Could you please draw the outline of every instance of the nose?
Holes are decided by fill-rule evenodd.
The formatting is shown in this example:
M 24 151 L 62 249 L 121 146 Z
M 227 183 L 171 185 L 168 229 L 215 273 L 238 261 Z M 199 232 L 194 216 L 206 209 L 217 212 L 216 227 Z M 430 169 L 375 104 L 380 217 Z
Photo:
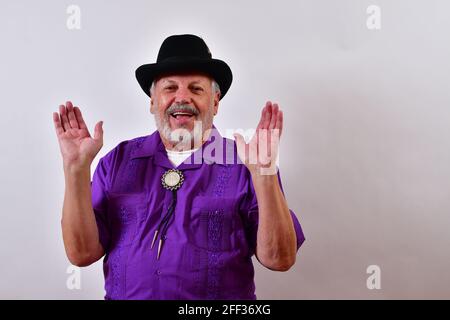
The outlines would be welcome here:
M 186 87 L 180 86 L 177 90 L 175 96 L 175 103 L 180 104 L 190 104 L 192 101 L 192 92 Z

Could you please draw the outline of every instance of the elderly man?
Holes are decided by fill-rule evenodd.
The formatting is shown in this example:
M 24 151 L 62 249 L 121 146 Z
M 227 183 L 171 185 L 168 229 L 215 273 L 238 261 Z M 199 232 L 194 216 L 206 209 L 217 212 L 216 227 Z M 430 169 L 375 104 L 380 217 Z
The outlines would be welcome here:
M 275 166 L 279 137 L 263 132 L 280 133 L 283 125 L 283 114 L 277 105 L 267 101 L 254 137 L 247 145 L 241 135 L 235 135 L 236 141 L 221 137 L 213 124 L 213 117 L 217 114 L 220 100 L 224 97 L 232 82 L 232 72 L 225 62 L 213 58 L 205 42 L 195 35 L 176 35 L 167 38 L 161 46 L 156 63 L 141 66 L 136 71 L 136 77 L 143 90 L 151 98 L 150 111 L 154 116 L 158 130 L 149 135 L 122 142 L 100 159 L 91 182 L 90 166 L 103 144 L 102 121 L 96 124 L 92 138 L 79 108 L 68 102 L 52 115 L 62 155 L 66 186 L 63 209 L 62 226 L 65 249 L 70 262 L 78 266 L 88 266 L 103 257 L 106 295 L 104 299 L 255 299 L 254 270 L 251 257 L 255 254 L 260 263 L 271 270 L 286 271 L 292 267 L 304 238 L 299 222 L 288 206 L 283 193 L 280 176 Z

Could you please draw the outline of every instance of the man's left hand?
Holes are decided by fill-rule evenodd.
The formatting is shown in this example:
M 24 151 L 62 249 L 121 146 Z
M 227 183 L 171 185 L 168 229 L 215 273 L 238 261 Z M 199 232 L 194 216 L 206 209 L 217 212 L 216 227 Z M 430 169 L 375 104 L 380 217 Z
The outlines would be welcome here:
M 283 126 L 283 113 L 279 108 L 278 104 L 268 101 L 262 111 L 260 120 L 255 133 L 249 143 L 246 143 L 242 135 L 235 133 L 234 136 L 236 140 L 238 154 L 241 160 L 249 170 L 252 175 L 272 175 L 276 174 L 276 163 L 280 138 Z

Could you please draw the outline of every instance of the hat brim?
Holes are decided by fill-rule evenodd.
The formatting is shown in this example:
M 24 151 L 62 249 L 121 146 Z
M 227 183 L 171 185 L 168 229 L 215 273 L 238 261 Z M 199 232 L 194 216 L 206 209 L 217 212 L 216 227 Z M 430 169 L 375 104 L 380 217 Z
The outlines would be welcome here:
M 150 87 L 153 81 L 159 76 L 163 74 L 170 73 L 197 71 L 205 73 L 211 76 L 216 81 L 220 88 L 221 93 L 220 100 L 224 97 L 231 85 L 232 81 L 232 73 L 230 68 L 224 61 L 216 59 L 208 59 L 208 60 L 196 58 L 188 58 L 184 57 L 180 58 L 170 58 L 158 63 L 143 65 L 136 69 L 136 79 L 145 93 L 150 97 Z

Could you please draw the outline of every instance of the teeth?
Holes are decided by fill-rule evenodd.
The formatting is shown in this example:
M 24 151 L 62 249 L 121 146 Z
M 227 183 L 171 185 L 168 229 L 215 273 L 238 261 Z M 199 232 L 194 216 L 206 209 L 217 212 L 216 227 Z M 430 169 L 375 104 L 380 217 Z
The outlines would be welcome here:
M 172 114 L 173 116 L 184 115 L 190 116 L 193 114 L 180 112 L 176 112 Z

